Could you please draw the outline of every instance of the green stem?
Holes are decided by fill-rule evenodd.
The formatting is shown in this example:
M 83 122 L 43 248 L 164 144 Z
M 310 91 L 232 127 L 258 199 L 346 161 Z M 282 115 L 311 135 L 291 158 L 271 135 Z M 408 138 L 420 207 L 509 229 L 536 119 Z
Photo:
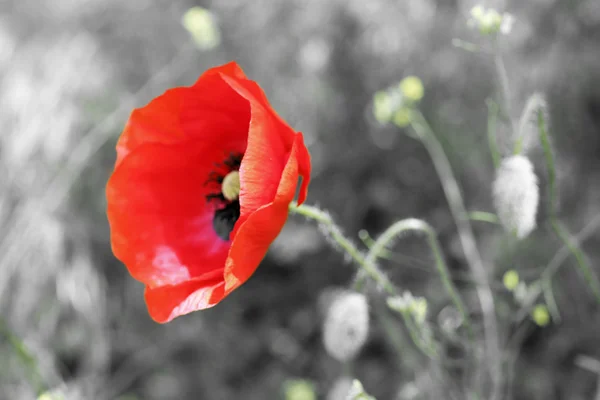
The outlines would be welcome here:
M 421 338 L 421 334 L 420 330 L 417 325 L 414 321 L 412 316 L 409 311 L 405 310 L 400 312 L 405 322 L 410 336 L 413 342 L 421 351 L 429 357 L 436 360 L 438 356 L 437 351 L 432 345 L 431 343 L 427 343 Z
M 11 331 L 3 320 L 0 320 L 0 335 L 4 336 L 13 348 L 16 354 L 29 374 L 29 379 L 32 386 L 38 395 L 44 393 L 47 389 L 40 374 L 36 360 L 22 340 Z
M 412 115 L 411 125 L 428 151 L 440 180 L 454 220 L 456 224 L 460 241 L 471 272 L 479 284 L 476 289 L 483 315 L 484 332 L 487 357 L 490 364 L 490 372 L 492 380 L 490 399 L 495 399 L 499 393 L 501 382 L 501 360 L 500 343 L 493 294 L 488 280 L 487 271 L 477 247 L 474 235 L 459 187 L 448 159 L 435 134 L 419 110 L 415 110 Z
M 479 211 L 473 211 L 468 213 L 468 215 L 469 219 L 474 221 L 485 222 L 493 224 L 499 224 L 499 220 L 497 216 L 495 214 L 487 212 Z
M 490 151 L 495 169 L 499 167 L 501 161 L 501 157 L 500 153 L 498 149 L 497 140 L 497 128 L 498 106 L 493 100 L 489 99 L 486 102 L 488 109 L 488 119 L 487 124 L 488 142 Z
M 365 246 L 369 249 L 372 247 L 375 242 L 375 241 L 366 230 L 363 229 L 359 231 L 358 235 L 361 240 Z M 380 258 L 390 259 L 391 260 L 393 258 L 394 254 L 390 251 L 386 249 L 384 249 L 379 255 Z
M 397 356 L 395 359 L 398 369 L 402 370 L 405 365 L 410 365 L 406 358 L 413 358 L 412 362 L 416 362 L 415 355 L 418 353 L 405 344 L 407 343 L 401 332 L 400 326 L 395 316 L 392 316 L 391 311 L 386 305 L 380 302 L 376 302 L 372 305 L 375 311 L 375 315 L 379 322 L 385 333 L 390 347 L 392 347 Z M 411 338 L 416 346 L 415 338 Z M 425 353 L 426 349 L 419 349 Z M 408 349 L 410 353 L 407 352 Z
M 496 38 L 494 45 L 494 62 L 501 92 L 501 97 L 503 101 L 504 111 L 508 120 L 509 120 L 513 135 L 517 135 L 518 133 L 515 121 L 512 116 L 511 98 L 508 74 L 499 48 L 499 44 Z
M 586 282 L 596 298 L 597 301 L 600 302 L 600 284 L 597 277 L 587 262 L 585 255 L 576 242 L 572 240 L 568 231 L 555 217 L 551 217 L 551 225 L 558 236 L 567 247 L 575 258 L 580 271 L 583 275 Z M 549 279 L 553 278 L 549 275 L 545 275 Z
M 557 211 L 557 199 L 556 176 L 554 155 L 551 146 L 547 130 L 545 124 L 543 112 L 538 111 L 538 130 L 546 162 L 548 176 L 548 180 L 550 212 L 551 218 L 555 218 Z
M 589 287 L 595 296 L 597 301 L 600 302 L 600 282 L 590 266 L 587 262 L 584 253 L 575 241 L 571 240 L 571 236 L 567 229 L 563 224 L 559 222 L 557 215 L 557 189 L 556 180 L 555 161 L 544 119 L 544 114 L 540 109 L 538 112 L 538 129 L 546 161 L 548 176 L 550 222 L 553 229 L 558 237 L 567 247 L 575 258 L 580 271 Z M 551 275 L 546 275 L 551 279 Z
M 554 256 L 550 262 L 546 267 L 539 280 L 530 286 L 529 291 L 530 292 L 521 309 L 515 320 L 518 326 L 524 319 L 528 317 L 530 312 L 535 305 L 536 301 L 544 292 L 542 282 L 546 281 L 550 281 L 569 256 L 571 252 L 567 244 L 563 244 L 563 246 Z M 573 239 L 574 244 L 577 245 L 590 237 L 600 226 L 600 214 L 596 214 Z
M 470 52 L 474 53 L 480 51 L 480 47 L 478 45 L 471 42 L 468 42 L 458 38 L 453 38 L 452 41 L 452 45 L 457 48 Z
M 548 280 L 543 280 L 541 285 L 545 300 L 547 306 L 550 314 L 552 316 L 552 320 L 557 321 L 555 322 L 560 322 L 561 319 L 557 304 L 554 295 L 552 286 L 552 282 L 549 278 Z

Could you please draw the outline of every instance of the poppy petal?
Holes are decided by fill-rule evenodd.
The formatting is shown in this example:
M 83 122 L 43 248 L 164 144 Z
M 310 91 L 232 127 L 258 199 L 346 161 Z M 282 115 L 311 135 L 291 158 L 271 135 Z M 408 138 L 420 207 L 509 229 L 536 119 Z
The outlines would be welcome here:
M 170 89 L 143 107 L 136 109 L 132 112 L 124 130 L 117 143 L 117 165 L 132 151 L 141 145 L 148 143 L 175 144 L 194 138 L 211 141 L 217 141 L 225 145 L 232 139 L 246 140 L 250 116 L 250 109 L 248 101 L 231 88 L 222 78 L 221 70 L 233 76 L 244 77 L 237 64 L 213 68 L 202 75 L 192 87 L 181 87 Z
M 263 206 L 251 214 L 247 218 L 232 235 L 233 241 L 225 266 L 224 278 L 225 282 L 225 296 L 247 280 L 254 272 L 264 257 L 270 245 L 280 232 L 287 219 L 289 205 L 294 197 L 299 175 L 299 162 L 304 156 L 304 147 L 302 135 L 298 134 L 294 143 L 281 177 L 273 202 Z
M 302 179 L 301 185 L 298 196 L 298 204 L 302 204 L 306 200 L 310 179 L 311 163 L 310 156 L 304 142 L 302 134 L 298 133 L 299 138 L 295 139 L 300 142 L 297 147 L 298 172 Z
M 107 208 L 113 252 L 127 267 L 133 277 L 146 285 L 145 297 L 150 315 L 156 322 L 165 323 L 181 315 L 215 305 L 249 278 L 256 269 L 285 223 L 298 185 L 298 178 L 302 177 L 298 198 L 299 203 L 305 201 L 310 173 L 310 158 L 301 133 L 297 133 L 273 110 L 259 84 L 247 79 L 243 70 L 234 62 L 207 70 L 192 86 L 171 89 L 141 108 L 133 111 L 117 144 L 117 158 L 114 171 L 106 186 Z M 239 211 L 236 203 L 229 202 L 223 209 L 222 179 L 239 165 L 240 182 Z M 234 223 L 229 240 L 224 240 L 215 232 L 221 222 Z
M 223 74 L 223 78 L 232 88 L 249 102 L 251 115 L 248 136 L 248 146 L 240 167 L 240 180 L 242 184 L 240 194 L 240 212 L 242 220 L 248 215 L 264 205 L 272 202 L 277 190 L 282 172 L 285 166 L 285 161 L 292 147 L 296 134 L 276 113 L 272 108 L 262 90 L 255 82 Z
M 153 320 L 159 323 L 167 323 L 177 317 L 196 311 L 209 308 L 215 305 L 216 302 L 211 303 L 210 299 L 214 290 L 221 287 L 225 284 L 220 276 L 215 277 L 199 278 L 186 281 L 176 285 L 168 285 L 155 288 L 146 287 L 144 295 L 149 314 Z
M 114 254 L 126 265 L 133 277 L 152 287 L 178 283 L 192 277 L 201 275 L 214 269 L 222 270 L 230 243 L 221 240 L 216 234 L 212 226 L 213 211 L 205 199 L 206 189 L 203 185 L 209 172 L 214 151 L 203 142 L 168 146 L 153 144 L 146 144 L 128 155 L 117 168 L 107 184 L 107 212 L 111 230 L 111 241 Z M 203 159 L 207 163 L 198 163 Z

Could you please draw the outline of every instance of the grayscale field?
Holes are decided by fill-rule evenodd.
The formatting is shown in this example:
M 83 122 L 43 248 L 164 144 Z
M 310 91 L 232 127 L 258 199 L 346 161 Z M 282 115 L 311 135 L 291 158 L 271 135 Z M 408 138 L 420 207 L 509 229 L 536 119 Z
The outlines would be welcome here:
M 481 12 L 471 0 L 0 0 L 0 399 L 77 400 L 267 400 L 364 399 L 393 400 L 443 399 L 600 400 L 600 114 L 600 0 L 485 1 Z M 159 325 L 148 317 L 143 287 L 112 253 L 105 188 L 116 161 L 115 145 L 131 113 L 172 87 L 192 85 L 205 70 L 235 59 L 250 78 L 260 84 L 277 113 L 303 135 L 313 163 L 307 203 L 327 213 L 337 225 L 292 214 L 253 276 L 216 306 Z M 394 222 L 410 218 L 404 227 L 373 255 L 373 242 Z M 365 394 L 348 397 L 353 378 L 359 380 Z M 359 250 L 352 255 L 338 234 Z M 186 14 L 194 6 L 203 13 Z

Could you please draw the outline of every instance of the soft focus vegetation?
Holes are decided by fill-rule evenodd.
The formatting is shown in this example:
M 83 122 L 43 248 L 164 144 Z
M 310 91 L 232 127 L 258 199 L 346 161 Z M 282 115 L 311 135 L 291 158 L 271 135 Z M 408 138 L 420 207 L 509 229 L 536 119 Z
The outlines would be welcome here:
M 54 399 L 247 399 L 333 400 L 330 389 L 352 387 L 348 377 L 358 378 L 367 395 L 380 399 L 445 399 L 446 389 L 460 384 L 461 352 L 447 343 L 444 371 L 431 375 L 428 362 L 414 346 L 400 319 L 391 316 L 372 321 L 367 342 L 352 365 L 343 365 L 326 353 L 322 340 L 324 309 L 332 292 L 352 281 L 356 268 L 323 240 L 315 224 L 293 215 L 253 278 L 219 305 L 160 326 L 149 319 L 143 301 L 143 288 L 111 254 L 103 188 L 114 164 L 116 140 L 132 108 L 143 105 L 169 87 L 191 84 L 206 68 L 234 59 L 264 88 L 275 108 L 294 128 L 304 133 L 313 161 L 313 174 L 307 202 L 325 208 L 357 243 L 360 228 L 376 236 L 393 221 L 410 217 L 424 219 L 435 229 L 453 279 L 478 325 L 482 324 L 474 289 L 479 283 L 470 275 L 439 178 L 421 142 L 409 136 L 410 109 L 392 115 L 385 91 L 392 85 L 417 102 L 442 144 L 460 184 L 468 210 L 494 212 L 491 191 L 495 168 L 488 144 L 488 98 L 498 97 L 493 60 L 452 39 L 477 42 L 477 36 L 501 23 L 493 14 L 484 30 L 468 29 L 472 0 L 288 0 L 282 1 L 2 0 L 0 10 L 0 398 L 13 399 Z M 514 15 L 513 31 L 500 42 L 511 87 L 510 112 L 516 121 L 532 92 L 545 92 L 549 105 L 549 129 L 556 158 L 557 214 L 572 234 L 584 233 L 581 247 L 590 266 L 600 275 L 600 157 L 600 5 L 597 0 L 486 1 L 486 5 Z M 504 376 L 512 388 L 505 399 L 593 399 L 600 370 L 600 307 L 568 251 L 552 282 L 553 304 L 535 304 L 528 319 L 518 315 L 523 296 L 563 246 L 551 227 L 546 192 L 542 191 L 536 231 L 519 242 L 493 223 L 473 221 L 480 252 L 489 265 L 506 368 Z M 425 242 L 419 237 L 405 237 L 380 262 L 392 281 L 419 300 L 408 310 L 443 331 L 457 319 Z M 527 144 L 542 187 L 548 183 L 542 147 Z M 496 133 L 501 153 L 509 154 L 509 124 L 500 124 Z M 383 126 L 379 121 L 391 119 L 398 123 Z M 386 310 L 384 300 L 371 306 Z

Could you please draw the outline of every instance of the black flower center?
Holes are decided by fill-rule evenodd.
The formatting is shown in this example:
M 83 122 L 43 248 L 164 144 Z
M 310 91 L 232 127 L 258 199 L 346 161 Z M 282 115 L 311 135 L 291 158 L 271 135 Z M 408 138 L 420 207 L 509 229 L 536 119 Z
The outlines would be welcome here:
M 234 171 L 238 171 L 243 155 L 237 154 L 230 154 L 228 158 L 221 164 L 215 165 L 215 169 L 211 174 L 205 185 L 210 185 L 213 192 L 205 197 L 209 203 L 212 201 L 216 204 L 213 219 L 213 228 L 218 237 L 229 242 L 229 237 L 240 215 L 240 206 L 238 197 L 233 198 L 228 191 L 231 188 L 224 187 L 225 178 Z M 226 197 L 223 193 L 228 194 Z
M 213 227 L 217 235 L 223 240 L 228 241 L 230 234 L 234 227 L 234 226 L 240 215 L 240 209 L 239 200 L 227 203 L 224 208 L 218 209 L 215 212 L 213 219 Z

